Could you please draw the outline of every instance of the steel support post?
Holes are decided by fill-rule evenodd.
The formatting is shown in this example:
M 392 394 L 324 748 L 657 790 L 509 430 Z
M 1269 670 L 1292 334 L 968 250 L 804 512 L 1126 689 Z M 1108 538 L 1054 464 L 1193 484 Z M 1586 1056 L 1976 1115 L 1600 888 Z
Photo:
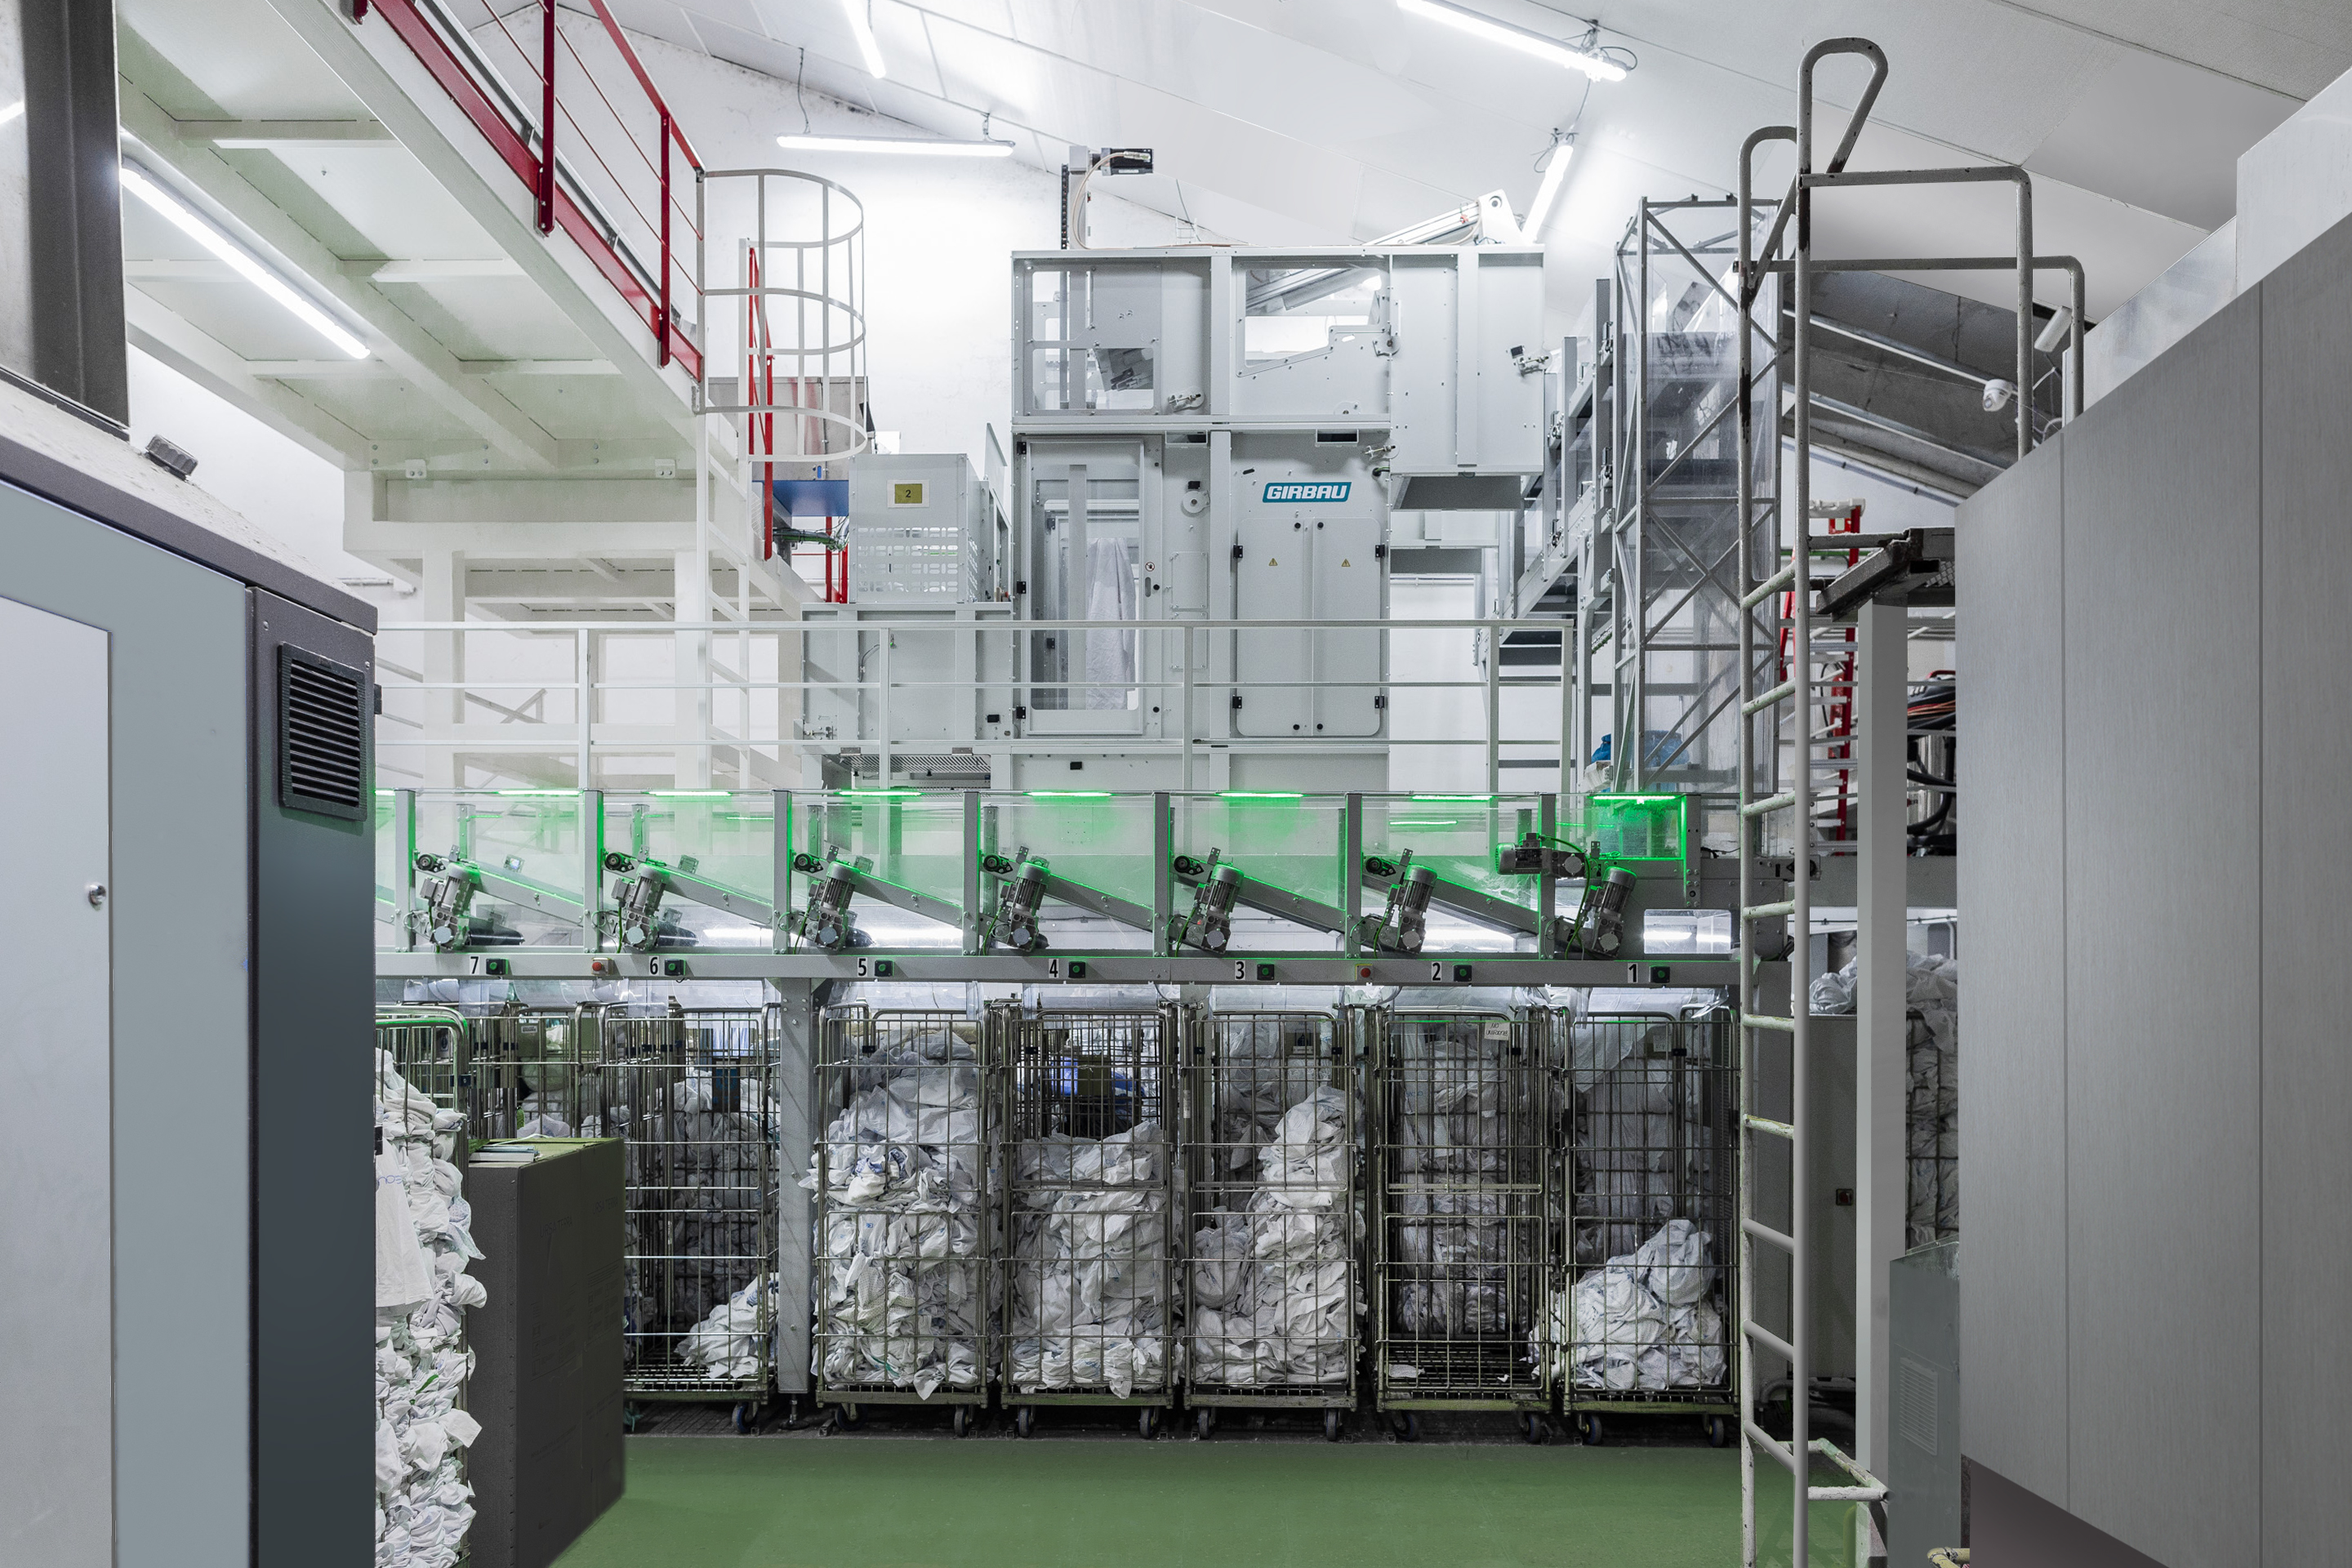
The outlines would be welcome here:
M 1855 1288 L 1856 1459 L 1881 1476 L 1890 1457 L 1889 1267 L 1904 1249 L 1907 1198 L 1905 1123 L 1906 1053 L 1906 870 L 1905 857 L 1907 739 L 1906 616 L 1902 605 L 1864 604 L 1857 612 L 1856 750 L 1860 804 L 1859 823 L 1855 1094 Z

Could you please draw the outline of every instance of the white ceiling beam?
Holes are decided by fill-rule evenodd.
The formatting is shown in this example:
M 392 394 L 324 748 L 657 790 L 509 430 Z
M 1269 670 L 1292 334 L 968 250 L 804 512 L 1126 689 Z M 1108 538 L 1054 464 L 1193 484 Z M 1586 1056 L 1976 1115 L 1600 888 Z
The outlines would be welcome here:
M 398 373 L 381 360 L 248 360 L 244 363 L 248 373 L 257 377 L 275 380 L 373 380 L 397 379 Z
M 522 267 L 510 257 L 472 258 L 390 259 L 354 259 L 341 262 L 343 275 L 379 283 L 429 283 L 455 279 L 525 277 Z
M 247 363 L 141 289 L 130 289 L 123 292 L 129 342 L 249 416 L 276 429 L 320 458 L 346 470 L 366 467 L 367 439 L 309 400 L 281 384 L 255 377 Z
M 297 150 L 312 147 L 393 142 L 393 135 L 375 120 L 279 120 L 268 119 L 173 120 L 177 141 L 239 150 Z
M 501 374 L 536 376 L 616 376 L 622 373 L 608 362 L 595 359 L 582 360 L 486 360 L 459 362 L 463 374 L 474 376 Z
M 464 376 L 456 355 L 370 283 L 344 277 L 337 255 L 207 146 L 176 142 L 171 118 L 128 79 L 119 97 L 122 124 L 183 177 L 280 257 L 310 285 L 365 324 L 379 355 L 438 405 L 512 460 L 528 468 L 547 469 L 557 465 L 557 443 L 541 426 L 478 377 Z
M 268 0 L 275 10 L 458 204 L 549 297 L 555 308 L 586 335 L 597 354 L 618 368 L 645 410 L 684 437 L 691 438 L 690 382 L 679 363 L 657 368 L 653 327 L 631 310 L 568 235 L 541 236 L 537 230 L 531 196 L 406 45 L 379 20 L 352 23 L 341 8 L 312 0 Z
M 125 258 L 124 276 L 131 282 L 184 280 L 196 281 L 244 281 L 225 263 L 209 255 L 198 258 Z

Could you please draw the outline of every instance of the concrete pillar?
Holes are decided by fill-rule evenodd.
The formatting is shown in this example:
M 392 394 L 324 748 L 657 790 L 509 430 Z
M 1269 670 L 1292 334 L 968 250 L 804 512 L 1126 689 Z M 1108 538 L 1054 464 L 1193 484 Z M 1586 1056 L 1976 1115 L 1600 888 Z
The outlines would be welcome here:
M 1891 1263 L 1905 1250 L 1907 1197 L 1905 1114 L 1906 1062 L 1906 800 L 1907 701 L 1906 615 L 1903 605 L 1871 604 L 1857 612 L 1855 752 L 1858 760 L 1857 980 L 1855 1034 L 1855 1348 L 1857 1432 L 1855 1458 L 1883 1479 L 1888 1456 L 1891 1364 L 1888 1352 Z

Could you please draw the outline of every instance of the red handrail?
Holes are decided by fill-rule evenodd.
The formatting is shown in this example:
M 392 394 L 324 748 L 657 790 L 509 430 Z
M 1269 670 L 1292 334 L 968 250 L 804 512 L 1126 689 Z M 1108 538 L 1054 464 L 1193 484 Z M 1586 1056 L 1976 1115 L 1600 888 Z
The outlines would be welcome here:
M 655 228 L 658 253 L 647 279 L 624 259 L 614 236 L 566 188 L 554 154 L 554 128 L 560 108 L 556 88 L 555 57 L 558 39 L 555 0 L 542 0 L 540 124 L 518 128 L 493 100 L 488 87 L 418 8 L 418 0 L 373 0 L 353 8 L 355 25 L 371 11 L 379 13 L 488 141 L 496 155 L 534 193 L 537 226 L 542 234 L 563 229 L 654 334 L 656 363 L 666 367 L 674 358 L 698 382 L 703 374 L 704 353 L 678 325 L 673 310 L 672 274 L 679 261 L 672 254 L 671 208 L 677 201 L 669 151 L 673 141 L 693 174 L 699 175 L 704 167 L 604 0 L 590 0 L 598 18 L 659 120 L 661 148 L 656 175 L 660 210 Z

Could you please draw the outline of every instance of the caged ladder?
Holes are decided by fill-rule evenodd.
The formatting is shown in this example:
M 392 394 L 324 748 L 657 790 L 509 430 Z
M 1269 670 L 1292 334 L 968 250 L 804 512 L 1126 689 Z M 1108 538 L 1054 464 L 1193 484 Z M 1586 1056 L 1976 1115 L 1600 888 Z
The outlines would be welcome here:
M 1809 553 L 1811 420 L 1809 262 L 1812 74 L 1821 58 L 1837 52 L 1870 58 L 1874 74 L 1825 172 L 1843 171 L 1885 76 L 1885 56 L 1865 39 L 1838 39 L 1817 46 L 1804 58 L 1799 127 L 1768 127 L 1750 135 L 1742 148 L 1738 218 L 1740 303 L 1738 427 L 1739 742 L 1738 781 L 1739 852 L 1738 1144 L 1738 1381 L 1743 1563 L 1759 1563 L 1757 1457 L 1760 1451 L 1790 1475 L 1791 1564 L 1810 1562 L 1810 1504 L 1820 1500 L 1883 1504 L 1886 1488 L 1832 1443 L 1811 1435 L 1807 1162 L 1811 872 L 1816 832 L 1816 775 L 1839 772 L 1833 759 L 1815 756 L 1836 727 L 1814 728 L 1820 661 L 1837 656 L 1815 646 Z M 1768 559 L 1759 562 L 1754 459 L 1759 435 L 1751 396 L 1755 330 L 1749 324 L 1759 296 L 1779 314 L 1778 293 L 1761 288 L 1792 214 L 1796 220 L 1790 297 L 1795 437 L 1794 500 L 1786 515 L 1772 510 Z M 1758 257 L 1753 240 L 1753 165 L 1758 147 L 1773 140 L 1797 142 L 1798 175 Z M 1789 1152 L 1789 1229 L 1780 1231 L 1756 1216 L 1755 1154 L 1762 1140 L 1780 1143 Z M 1757 1351 L 1788 1362 L 1791 1430 L 1785 1443 L 1757 1422 Z M 1759 1246 L 1785 1255 L 1789 1338 L 1762 1327 L 1755 1313 Z M 1774 1048 L 1788 1052 L 1790 1106 L 1786 1121 L 1760 1115 L 1755 1103 L 1759 1056 Z M 1779 900 L 1759 900 L 1758 879 L 1769 823 L 1787 815 L 1788 891 Z M 1781 944 L 1763 931 L 1786 931 L 1788 1015 L 1760 1011 L 1759 972 Z M 1788 625 L 1759 637 L 1759 612 L 1785 602 Z M 1844 1474 L 1846 1485 L 1812 1485 L 1815 1456 Z M 1780 547 L 1781 515 L 1796 519 L 1793 546 Z M 1759 657 L 1769 659 L 1774 683 L 1759 691 Z M 1790 754 L 1790 777 L 1776 790 L 1783 748 Z M 1778 447 L 1777 408 L 1769 438 Z
M 1887 1489 L 1861 1462 L 1810 1432 L 1807 1143 L 1811 892 L 1822 779 L 1851 771 L 1852 758 L 1816 756 L 1817 748 L 1844 746 L 1839 725 L 1813 726 L 1823 693 L 1852 679 L 1845 639 L 1816 643 L 1811 574 L 1811 292 L 1814 277 L 1829 271 L 2014 270 L 2017 456 L 2022 461 L 2039 437 L 2032 356 L 2035 349 L 2033 279 L 2038 270 L 2064 271 L 2074 284 L 2061 422 L 2082 412 L 2084 272 L 2074 258 L 2033 253 L 2031 179 L 2020 165 L 1857 171 L 1845 167 L 1888 72 L 1884 51 L 1868 40 L 1848 37 L 1814 45 L 1801 66 L 1798 126 L 1759 129 L 1741 151 L 1739 224 L 1741 311 L 1749 318 L 1765 300 L 1777 323 L 1780 304 L 1762 289 L 1767 278 L 1788 278 L 1793 411 L 1792 505 L 1781 515 L 1759 509 L 1752 484 L 1759 434 L 1749 395 L 1753 329 L 1740 332 L 1740 670 L 1739 835 L 1740 1079 L 1738 1210 L 1743 1563 L 1757 1563 L 1756 1456 L 1759 1449 L 1790 1473 L 1792 1563 L 1809 1560 L 1808 1502 L 1832 1501 L 1883 1507 Z M 2008 184 L 2016 195 L 2014 257 L 1931 257 L 1818 259 L 1811 255 L 1811 198 L 1819 189 L 1960 184 Z M 1840 55 L 1867 61 L 1872 75 L 1832 156 L 1817 170 L 1813 159 L 1814 76 L 1821 61 Z M 1758 147 L 1774 140 L 1796 143 L 1796 174 L 1759 253 L 1753 247 L 1753 164 Z M 1759 1349 L 1790 1365 L 1791 1435 L 1784 1444 L 1756 1424 L 1754 1352 Z M 1790 1228 L 1779 1231 L 1757 1218 L 1753 1152 L 1776 1143 L 1790 1157 Z M 1760 1245 L 1788 1260 L 1788 1341 L 1754 1321 L 1755 1257 Z M 1791 1109 L 1785 1122 L 1758 1113 L 1754 1099 L 1757 1062 L 1764 1050 L 1786 1050 Z M 1787 1016 L 1759 1011 L 1759 972 L 1780 943 L 1756 934 L 1780 925 L 1790 934 Z M 1789 813 L 1787 893 L 1760 902 L 1757 882 L 1767 823 Z M 1758 611 L 1787 594 L 1787 662 L 1779 664 L 1779 627 L 1759 628 Z M 1841 1484 L 1811 1485 L 1816 1458 L 1843 1477 Z M 1759 690 L 1759 656 L 1774 659 L 1769 688 Z M 1756 521 L 1769 514 L 1772 524 L 1759 552 Z M 1792 521 L 1794 539 L 1781 546 L 1780 516 Z M 1846 548 L 1832 537 L 1820 547 L 1841 555 Z M 1784 753 L 1793 778 L 1779 788 Z M 1778 447 L 1777 412 L 1765 437 Z M 1780 243 L 1795 225 L 1785 260 Z

